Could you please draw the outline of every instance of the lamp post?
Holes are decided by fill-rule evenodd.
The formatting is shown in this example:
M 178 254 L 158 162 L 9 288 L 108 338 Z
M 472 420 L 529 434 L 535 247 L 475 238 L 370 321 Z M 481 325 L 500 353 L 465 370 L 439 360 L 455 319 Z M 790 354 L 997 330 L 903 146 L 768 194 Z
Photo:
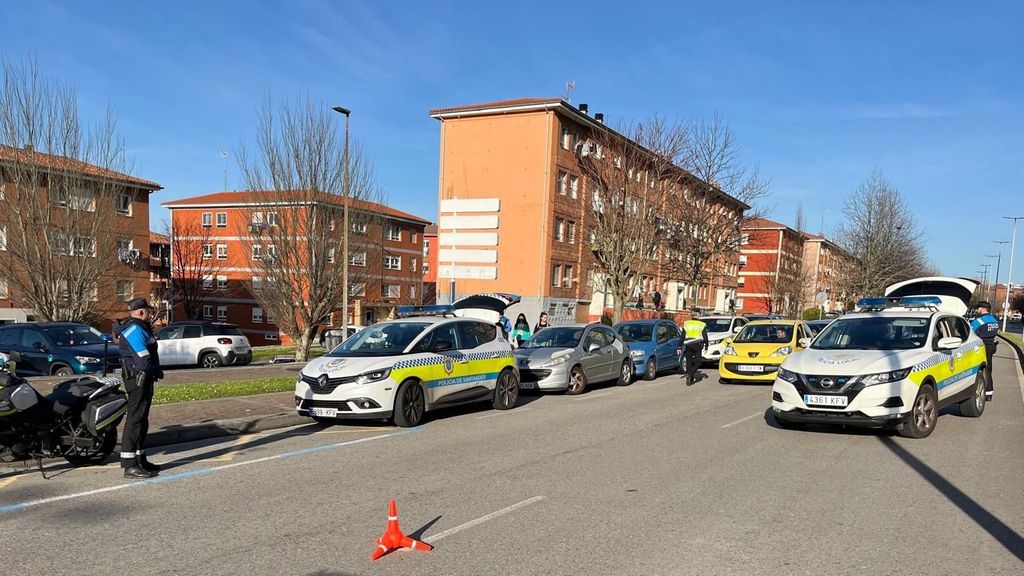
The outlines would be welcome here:
M 996 282 L 996 290 L 994 291 L 995 295 L 994 299 L 998 299 L 998 291 L 997 289 L 999 281 L 999 277 L 1001 269 L 1001 255 L 1002 245 L 1008 244 L 1010 241 L 992 241 L 1000 246 L 997 253 Z M 1003 311 L 1004 315 L 1009 312 L 1004 309 Z
M 998 283 L 998 266 L 995 274 L 993 277 L 994 281 L 989 283 L 989 290 L 991 294 L 986 294 L 987 300 L 991 303 L 995 300 L 997 296 L 996 291 L 996 287 Z M 999 254 L 995 255 L 986 255 L 986 258 L 999 258 Z M 995 305 L 993 305 L 992 312 L 996 311 Z M 992 265 L 991 260 L 988 265 L 990 266 Z
M 1024 216 L 1009 217 L 1005 216 L 1002 218 L 1013 221 L 1011 240 L 1011 250 L 1009 259 L 1008 270 L 1006 294 L 1004 300 L 1003 310 L 1008 313 L 1009 303 L 1009 296 L 1012 283 L 1012 272 L 1015 250 L 1015 241 L 1016 225 L 1018 220 L 1024 220 Z M 1002 330 L 1005 332 L 1007 323 L 1007 315 L 1004 312 Z
M 349 140 L 350 126 L 350 118 L 351 110 L 337 105 L 333 110 L 345 116 L 344 151 L 344 160 L 345 168 L 344 179 L 343 218 L 343 268 L 342 272 L 343 292 L 343 311 L 342 328 L 343 338 L 347 338 L 348 334 L 349 318 L 349 234 L 350 230 L 349 215 L 349 205 L 351 201 L 350 178 Z

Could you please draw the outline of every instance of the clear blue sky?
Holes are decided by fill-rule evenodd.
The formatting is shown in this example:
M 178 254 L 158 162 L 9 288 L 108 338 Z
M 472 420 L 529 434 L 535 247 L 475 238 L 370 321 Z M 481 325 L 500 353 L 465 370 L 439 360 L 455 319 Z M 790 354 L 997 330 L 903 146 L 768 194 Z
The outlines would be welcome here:
M 222 189 L 220 150 L 251 140 L 257 108 L 266 95 L 293 96 L 300 92 L 353 109 L 353 129 L 375 163 L 390 204 L 430 219 L 436 218 L 438 124 L 427 115 L 430 108 L 517 97 L 560 95 L 567 80 L 576 81 L 575 102 L 585 101 L 612 121 L 644 118 L 655 113 L 684 120 L 721 114 L 739 135 L 745 158 L 772 179 L 772 217 L 791 224 L 800 202 L 815 232 L 824 214 L 826 233 L 841 216 L 842 198 L 875 168 L 881 169 L 914 206 L 928 233 L 930 257 L 948 274 L 972 275 L 1011 231 L 999 214 L 1024 215 L 1024 110 L 1023 11 L 1019 3 L 907 2 L 679 2 L 653 3 L 592 1 L 570 6 L 544 2 L 326 2 L 51 2 L 40 0 L 4 6 L 0 53 L 10 59 L 33 53 L 45 72 L 77 85 L 86 113 L 98 113 L 109 103 L 117 110 L 136 174 L 163 184 L 156 203 Z M 229 188 L 241 185 L 233 157 L 229 165 Z M 154 228 L 167 214 L 156 206 L 152 211 Z M 1019 278 L 1024 278 L 1024 256 L 1017 255 Z M 1024 253 L 1024 225 L 1018 243 Z

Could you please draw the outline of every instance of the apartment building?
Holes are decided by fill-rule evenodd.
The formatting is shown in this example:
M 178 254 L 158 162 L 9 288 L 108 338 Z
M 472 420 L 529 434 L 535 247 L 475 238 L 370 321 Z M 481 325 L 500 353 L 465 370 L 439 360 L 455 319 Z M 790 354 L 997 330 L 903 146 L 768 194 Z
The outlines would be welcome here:
M 438 230 L 436 224 L 431 224 L 424 229 L 423 240 L 423 253 L 422 270 L 423 292 L 422 304 L 434 304 L 437 300 L 437 276 Z
M 804 251 L 804 235 L 784 224 L 763 218 L 755 218 L 743 224 L 739 260 L 739 274 L 735 307 L 737 312 L 744 314 L 782 313 L 791 307 L 798 307 L 802 289 L 800 283 L 801 270 Z
M 156 308 L 154 315 L 154 321 L 159 322 L 169 321 L 170 317 L 171 279 L 171 244 L 170 239 L 167 235 L 150 232 L 149 251 L 150 291 L 149 303 Z
M 848 294 L 841 282 L 843 271 L 852 263 L 849 254 L 833 242 L 819 234 L 803 233 L 803 280 L 809 283 L 805 295 L 808 300 L 801 305 L 808 307 L 817 306 L 825 312 L 844 311 L 852 295 Z
M 298 211 L 297 218 L 320 205 L 341 209 L 342 198 L 322 193 L 310 202 L 310 194 L 285 191 L 276 193 L 274 203 L 268 207 L 265 196 L 258 197 L 251 192 L 219 192 L 162 204 L 172 212 L 172 229 L 202 229 L 203 257 L 216 263 L 203 282 L 203 289 L 209 292 L 201 308 L 201 318 L 237 324 L 254 345 L 280 343 L 283 337 L 272 314 L 262 308 L 249 286 L 258 291 L 262 282 L 256 260 L 276 257 L 277 246 L 259 241 L 266 228 L 278 226 L 285 211 Z M 350 305 L 349 324 L 368 325 L 386 318 L 398 304 L 418 303 L 422 293 L 423 232 L 429 221 L 381 204 L 359 201 L 350 206 L 350 213 L 360 212 L 373 217 L 368 219 L 352 218 L 349 240 Z M 342 254 L 323 254 L 341 275 Z M 339 309 L 325 323 L 339 326 L 342 322 Z M 176 320 L 184 317 L 180 307 L 174 311 Z M 340 236 L 343 226 L 332 227 Z
M 438 301 L 449 302 L 452 280 L 458 297 L 480 292 L 511 292 L 523 297 L 522 303 L 508 310 L 514 316 L 522 311 L 533 323 L 541 311 L 547 312 L 555 323 L 596 320 L 613 305 L 611 296 L 603 290 L 590 246 L 594 206 L 601 201 L 580 168 L 579 147 L 593 131 L 614 132 L 604 125 L 603 113 L 591 116 L 585 103 L 575 107 L 560 98 L 528 98 L 437 109 L 429 113 L 440 122 L 439 227 L 437 258 Z M 652 291 L 660 290 L 670 307 L 679 305 L 691 292 L 700 302 L 725 309 L 731 300 L 736 278 L 716 277 L 710 284 L 691 288 L 672 276 L 660 259 L 638 273 L 649 304 Z M 723 194 L 722 201 L 739 216 L 748 206 Z M 680 178 L 693 177 L 680 171 Z

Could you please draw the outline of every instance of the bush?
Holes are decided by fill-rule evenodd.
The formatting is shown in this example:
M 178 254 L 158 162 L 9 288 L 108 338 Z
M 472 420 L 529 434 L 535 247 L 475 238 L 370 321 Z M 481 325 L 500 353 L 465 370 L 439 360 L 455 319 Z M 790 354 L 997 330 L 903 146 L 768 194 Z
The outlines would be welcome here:
M 613 326 L 614 324 L 612 316 L 611 316 L 606 312 L 602 314 L 600 322 L 608 326 Z
M 802 320 L 807 321 L 820 320 L 822 317 L 822 312 L 820 308 L 806 308 L 802 313 Z

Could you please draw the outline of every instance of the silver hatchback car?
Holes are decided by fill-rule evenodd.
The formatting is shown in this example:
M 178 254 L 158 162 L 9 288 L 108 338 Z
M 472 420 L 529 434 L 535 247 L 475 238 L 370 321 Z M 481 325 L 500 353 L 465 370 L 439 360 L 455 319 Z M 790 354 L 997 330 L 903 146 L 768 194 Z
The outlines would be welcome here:
M 603 324 L 596 323 L 545 328 L 535 334 L 514 353 L 520 374 L 520 389 L 532 389 L 562 391 L 573 395 L 582 393 L 589 382 L 616 381 L 618 385 L 627 385 L 631 382 L 633 369 L 627 346 L 611 328 Z

